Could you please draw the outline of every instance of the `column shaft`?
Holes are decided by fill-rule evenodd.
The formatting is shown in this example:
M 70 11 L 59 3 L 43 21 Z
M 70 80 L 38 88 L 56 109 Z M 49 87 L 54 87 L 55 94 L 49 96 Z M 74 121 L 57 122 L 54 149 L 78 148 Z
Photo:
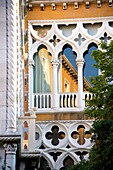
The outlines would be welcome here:
M 84 60 L 82 59 L 77 59 L 76 61 L 78 68 L 78 106 L 79 108 L 83 108 L 84 107 L 83 94 L 83 68 Z
M 58 69 L 59 61 L 57 59 L 53 59 L 51 62 L 53 67 L 52 66 L 53 72 L 53 77 L 52 75 L 53 79 L 52 77 L 53 84 L 52 82 L 53 86 L 53 92 L 52 90 L 53 97 L 52 104 L 53 108 L 58 108 L 59 106 L 58 93 L 58 72 L 57 67 Z
M 34 60 L 30 60 L 29 63 L 29 109 L 30 111 L 33 107 L 34 109 L 34 103 L 33 90 L 33 72 Z

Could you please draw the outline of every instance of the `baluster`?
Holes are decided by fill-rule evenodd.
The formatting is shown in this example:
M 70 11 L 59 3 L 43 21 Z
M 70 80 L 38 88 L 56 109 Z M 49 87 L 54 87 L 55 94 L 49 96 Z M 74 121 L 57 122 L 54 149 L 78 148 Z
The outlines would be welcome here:
M 40 108 L 42 108 L 42 95 L 40 93 Z
M 74 107 L 76 107 L 76 95 L 74 93 Z
M 62 97 L 60 93 L 59 98 L 59 105 L 61 109 L 62 107 Z
M 44 93 L 43 98 L 43 108 L 45 108 L 45 97 L 46 95 Z
M 74 94 L 71 95 L 72 99 L 71 98 L 72 101 L 72 107 L 74 107 Z
M 36 95 L 36 108 L 38 108 L 38 95 L 36 93 L 35 97 Z
M 47 95 L 46 98 L 46 103 L 48 109 L 49 107 L 49 95 Z

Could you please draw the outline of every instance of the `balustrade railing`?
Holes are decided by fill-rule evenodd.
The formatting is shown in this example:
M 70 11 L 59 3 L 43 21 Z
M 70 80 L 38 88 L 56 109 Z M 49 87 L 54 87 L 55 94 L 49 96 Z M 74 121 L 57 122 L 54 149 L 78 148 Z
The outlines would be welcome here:
M 52 100 L 51 101 L 52 98 L 50 93 L 45 93 L 47 94 L 41 93 L 34 93 L 34 107 L 37 108 L 43 109 L 44 108 L 51 108 L 52 106 L 51 102 Z
M 78 94 L 77 92 L 75 93 L 59 93 L 58 95 L 59 109 L 62 108 L 74 108 L 79 106 L 77 106 L 78 100 Z M 51 109 L 52 107 L 52 94 L 50 93 L 35 93 L 33 94 L 34 98 L 34 107 L 37 109 Z M 92 98 L 92 94 L 88 92 L 83 92 L 83 107 L 85 108 L 87 100 L 93 99 Z
M 72 108 L 77 107 L 77 97 L 78 97 L 77 93 L 59 93 L 59 107 L 62 108 Z

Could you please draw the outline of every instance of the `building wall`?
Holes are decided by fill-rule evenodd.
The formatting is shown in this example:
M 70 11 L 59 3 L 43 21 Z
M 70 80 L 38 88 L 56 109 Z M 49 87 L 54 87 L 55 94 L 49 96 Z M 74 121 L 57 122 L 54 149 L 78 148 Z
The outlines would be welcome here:
M 70 75 L 68 70 L 66 70 L 63 66 L 62 71 L 62 92 L 77 92 L 78 90 L 77 84 L 77 80 L 76 80 L 71 76 Z M 66 84 L 67 82 L 67 86 L 70 86 L 68 87 L 66 87 Z

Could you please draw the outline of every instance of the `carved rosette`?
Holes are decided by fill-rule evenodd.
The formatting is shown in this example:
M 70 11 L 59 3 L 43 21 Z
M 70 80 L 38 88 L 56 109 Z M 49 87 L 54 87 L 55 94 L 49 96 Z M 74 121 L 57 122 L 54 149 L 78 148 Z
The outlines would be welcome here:
M 7 97 L 7 122 L 6 129 L 7 127 L 7 132 L 15 132 L 16 130 L 16 84 L 17 80 L 16 77 L 17 73 L 16 72 L 17 70 L 16 65 L 17 61 L 16 46 L 17 45 L 16 40 L 16 6 L 16 0 L 8 0 L 6 1 L 7 11 Z

